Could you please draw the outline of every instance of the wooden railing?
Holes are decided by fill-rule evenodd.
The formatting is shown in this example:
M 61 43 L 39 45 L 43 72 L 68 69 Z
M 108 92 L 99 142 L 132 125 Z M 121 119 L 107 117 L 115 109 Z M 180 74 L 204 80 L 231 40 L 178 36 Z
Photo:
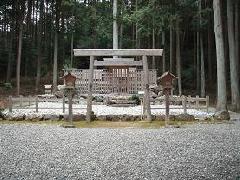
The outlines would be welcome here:
M 9 112 L 12 112 L 13 109 L 33 109 L 37 112 L 41 109 L 62 109 L 62 112 L 65 113 L 65 109 L 69 107 L 67 106 L 66 105 L 66 101 L 67 103 L 68 99 L 64 97 L 62 98 L 44 98 L 36 96 L 37 97 L 24 97 L 22 96 L 18 97 L 14 97 L 10 96 L 9 99 Z M 181 105 L 177 107 L 175 107 L 170 105 L 170 109 L 183 109 L 183 113 L 187 113 L 187 109 L 206 109 L 207 113 L 208 112 L 209 108 L 209 95 L 204 98 L 202 98 L 198 96 L 194 97 L 188 96 L 172 96 L 169 98 L 173 105 Z M 62 103 L 62 106 L 56 107 L 39 107 L 39 102 L 49 102 Z M 163 104 L 165 100 L 165 96 L 160 96 L 153 100 L 151 104 Z M 73 100 L 73 104 L 79 104 L 80 100 L 81 102 L 82 100 L 75 98 Z M 83 107 L 73 107 L 73 109 L 86 109 L 85 104 L 81 104 L 85 106 Z M 165 107 L 151 107 L 151 109 L 165 109 Z M 93 102 L 93 104 L 98 104 L 97 102 Z
M 12 112 L 13 109 L 34 109 L 38 114 L 40 108 L 41 109 L 62 109 L 62 112 L 65 113 L 65 109 L 69 107 L 67 106 L 66 105 L 68 99 L 63 96 L 63 98 L 44 98 L 36 96 L 37 97 L 28 96 L 30 97 L 25 97 L 21 96 L 19 97 L 15 97 L 9 96 L 9 112 Z M 60 107 L 48 107 L 42 106 L 44 107 L 39 107 L 39 103 L 41 103 L 42 102 L 47 102 L 58 103 L 62 103 L 62 106 Z M 73 103 L 79 103 L 80 99 L 73 99 Z M 86 109 L 86 107 L 75 107 L 72 109 Z
M 187 109 L 198 109 L 196 110 L 202 109 L 206 109 L 207 113 L 209 110 L 209 96 L 207 96 L 204 98 L 198 96 L 194 97 L 188 96 L 171 96 L 169 97 L 170 103 L 170 109 L 183 109 L 184 113 L 187 113 Z M 165 97 L 164 96 L 160 96 L 153 100 L 152 103 L 153 104 L 163 103 L 165 101 Z M 179 107 L 171 107 L 171 102 L 174 105 L 182 105 Z M 163 109 L 166 107 L 158 108 L 153 108 L 152 106 L 152 109 Z

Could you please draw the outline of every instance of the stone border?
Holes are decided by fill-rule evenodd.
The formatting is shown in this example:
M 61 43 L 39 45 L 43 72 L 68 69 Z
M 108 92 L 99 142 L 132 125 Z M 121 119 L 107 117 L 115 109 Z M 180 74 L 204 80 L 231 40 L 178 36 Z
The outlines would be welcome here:
M 68 118 L 68 115 L 58 115 L 44 114 L 46 115 L 36 116 L 38 115 L 28 116 L 22 116 L 16 117 L 6 116 L 0 119 L 0 120 L 19 121 L 25 121 L 23 120 L 30 121 L 38 121 L 57 120 L 63 120 Z M 91 115 L 91 119 L 98 121 L 108 121 L 121 122 L 121 121 L 125 122 L 129 121 L 130 122 L 137 121 L 141 121 L 141 115 L 103 115 L 97 116 L 92 113 Z M 185 114 L 181 114 L 177 115 L 170 115 L 170 120 L 173 121 L 193 121 L 197 120 L 193 115 Z M 78 114 L 80 115 L 73 115 L 73 121 L 86 121 L 86 115 L 82 114 Z M 157 121 L 165 121 L 165 115 L 152 115 L 152 120 Z

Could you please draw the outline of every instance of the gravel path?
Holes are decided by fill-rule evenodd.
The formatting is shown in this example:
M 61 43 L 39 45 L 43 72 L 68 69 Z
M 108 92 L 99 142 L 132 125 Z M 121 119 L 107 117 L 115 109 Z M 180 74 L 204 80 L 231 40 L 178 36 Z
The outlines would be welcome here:
M 128 128 L 122 129 L 66 129 L 55 126 L 31 125 L 0 125 L 0 179 L 85 179 L 145 179 L 235 179 L 240 178 L 240 121 L 237 121 L 232 124 L 224 124 L 206 125 L 202 124 L 184 127 L 177 129 L 170 128 L 154 129 L 132 129 Z

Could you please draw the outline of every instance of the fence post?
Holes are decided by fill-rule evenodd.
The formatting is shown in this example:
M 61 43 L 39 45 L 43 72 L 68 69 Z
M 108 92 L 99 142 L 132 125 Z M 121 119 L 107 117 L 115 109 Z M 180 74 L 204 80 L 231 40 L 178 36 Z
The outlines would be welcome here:
M 207 114 L 209 111 L 209 96 L 206 96 L 206 102 Z
M 200 110 L 199 109 L 199 96 L 197 94 L 196 99 L 196 109 Z
M 12 113 L 13 104 L 12 97 L 13 96 L 9 96 L 9 112 Z
M 183 100 L 182 102 L 183 104 L 184 114 L 187 114 L 187 97 L 186 96 L 182 96 Z
M 24 96 L 20 95 L 20 107 L 24 106 L 23 105 L 23 97 Z
M 38 114 L 38 96 L 36 96 L 36 111 Z
M 190 106 L 191 103 L 191 95 L 188 95 L 187 97 L 187 101 Z
M 28 96 L 28 104 L 30 107 L 31 103 L 31 96 Z
M 65 113 L 65 95 L 63 95 L 63 113 Z

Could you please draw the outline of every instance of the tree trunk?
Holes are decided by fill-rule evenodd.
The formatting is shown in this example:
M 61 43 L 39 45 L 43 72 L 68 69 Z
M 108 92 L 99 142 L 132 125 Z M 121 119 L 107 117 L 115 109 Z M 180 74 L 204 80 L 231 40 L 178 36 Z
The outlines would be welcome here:
M 221 17 L 220 0 L 213 0 L 214 18 L 214 27 L 216 46 L 217 66 L 217 90 L 218 88 L 217 95 L 217 111 L 223 110 L 227 110 L 227 105 L 226 86 L 226 75 L 225 62 L 225 58 L 223 30 Z
M 204 54 L 204 45 L 203 41 L 203 37 L 202 33 L 200 38 L 201 54 L 201 97 L 205 97 L 205 69 Z
M 239 50 L 239 40 L 240 42 L 239 35 L 239 7 L 240 9 L 239 4 L 240 4 L 239 1 L 234 2 L 236 3 L 235 6 L 235 46 L 236 60 L 239 62 L 240 55 Z M 237 69 L 238 68 L 239 70 L 239 63 Z
M 182 90 L 181 77 L 181 48 L 180 43 L 181 45 L 180 39 L 180 35 L 179 20 L 175 20 L 177 21 L 176 24 L 176 66 L 178 81 L 178 86 L 179 96 L 183 95 L 182 94 Z
M 118 49 L 118 32 L 117 17 L 117 0 L 113 0 L 113 49 Z
M 93 40 L 93 44 L 92 45 L 95 50 L 97 47 L 97 33 L 96 29 L 97 25 L 97 16 L 96 12 L 97 14 L 96 6 L 94 3 L 93 8 L 93 20 L 92 18 L 93 27 L 92 25 L 93 32 L 92 36 Z
M 16 75 L 17 92 L 17 96 L 21 95 L 20 94 L 20 80 L 21 64 L 21 59 L 22 49 L 22 45 L 23 29 L 23 22 L 21 22 L 19 26 L 18 44 L 17 59 Z
M 8 58 L 7 73 L 6 82 L 10 82 L 11 77 L 12 73 L 12 68 L 13 52 L 13 34 L 14 34 L 12 29 L 11 28 L 10 34 L 10 38 L 8 44 Z
M 74 41 L 73 43 L 74 39 L 74 36 L 72 31 L 71 36 L 71 55 L 70 59 L 71 57 L 70 62 L 70 68 L 73 68 L 73 49 L 74 43 L 73 45 Z
M 200 52 L 201 58 L 201 68 L 200 66 L 201 70 L 200 68 L 201 72 L 200 77 L 201 77 L 200 86 L 201 84 L 200 88 L 201 86 L 201 97 L 205 97 L 205 69 L 204 54 L 204 48 L 203 35 L 202 30 L 200 34 L 199 33 L 200 37 L 200 50 L 201 54 Z M 202 8 L 202 0 L 200 0 L 199 3 L 200 20 L 199 22 L 200 26 L 201 29 L 202 22 L 202 18 L 201 14 Z
M 53 92 L 56 92 L 57 88 L 57 73 L 58 75 L 57 71 L 58 67 L 57 68 L 58 64 L 58 33 L 56 30 L 54 38 L 54 55 L 53 70 Z
M 155 49 L 155 30 L 153 27 L 152 32 L 152 49 Z M 156 59 L 154 55 L 152 58 L 152 69 L 156 69 Z
M 235 51 L 235 47 L 234 28 L 234 23 L 233 10 L 234 12 L 233 5 L 233 0 L 228 0 L 227 3 L 227 10 L 228 28 L 228 38 L 229 50 L 230 68 L 231 86 L 231 95 L 232 105 L 234 110 L 238 110 L 240 108 L 239 89 L 239 84 L 238 71 L 237 66 L 238 68 L 237 61 Z
M 27 22 L 27 32 L 31 32 L 32 23 L 31 22 L 32 10 L 33 4 L 33 0 L 28 0 L 27 9 L 28 9 L 27 14 L 27 18 L 26 16 Z
M 123 46 L 123 23 L 121 23 L 120 28 L 120 35 L 119 46 L 121 50 Z
M 136 36 L 136 49 L 139 49 L 140 47 L 140 39 L 138 29 L 138 22 L 136 22 L 136 29 L 135 27 L 136 33 L 135 32 Z M 135 11 L 138 11 L 138 0 L 136 0 L 135 3 Z
M 213 75 L 212 60 L 212 52 L 213 50 L 212 45 L 213 47 L 212 41 L 212 37 L 211 28 L 209 24 L 208 26 L 208 58 L 207 56 L 208 60 L 208 78 L 209 82 L 212 82 L 213 81 L 213 77 L 212 73 Z
M 56 3 L 56 23 L 54 39 L 54 54 L 53 71 L 53 92 L 56 92 L 57 91 L 58 71 L 58 38 L 59 24 L 60 12 L 61 0 L 57 0 Z
M 193 55 L 194 59 L 193 70 L 193 79 L 196 80 L 196 75 L 197 75 L 196 71 L 197 67 L 196 69 L 197 61 L 197 55 L 196 57 L 197 53 L 196 54 L 197 50 L 197 38 L 195 37 L 197 37 L 195 32 L 193 32 L 194 40 L 194 50 Z M 198 83 L 194 84 L 197 85 L 197 84 Z M 197 91 L 197 86 L 196 89 Z
M 162 59 L 162 68 L 163 74 L 166 70 L 166 63 L 165 48 L 165 33 L 163 30 L 162 35 L 162 46 L 163 50 Z
M 37 66 L 36 83 L 36 92 L 40 91 L 39 90 L 39 87 L 41 75 L 41 70 L 42 54 L 42 33 L 43 17 L 44 1 L 41 1 L 40 4 L 40 16 L 38 28 L 37 33 L 38 31 L 37 44 L 37 53 L 38 51 L 37 60 Z
M 172 22 L 170 22 L 170 66 L 169 64 L 170 68 L 171 69 L 169 69 L 172 74 L 173 72 L 173 31 Z

